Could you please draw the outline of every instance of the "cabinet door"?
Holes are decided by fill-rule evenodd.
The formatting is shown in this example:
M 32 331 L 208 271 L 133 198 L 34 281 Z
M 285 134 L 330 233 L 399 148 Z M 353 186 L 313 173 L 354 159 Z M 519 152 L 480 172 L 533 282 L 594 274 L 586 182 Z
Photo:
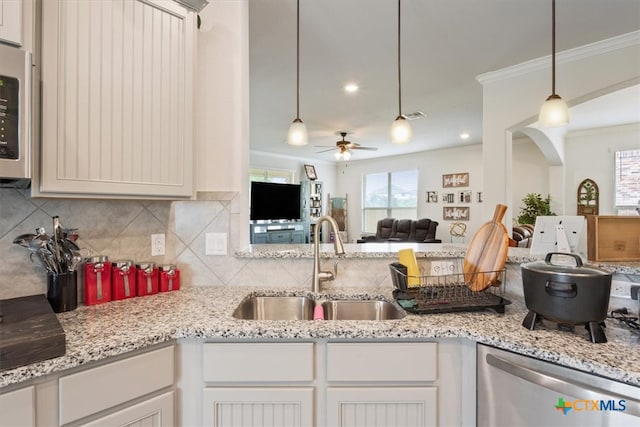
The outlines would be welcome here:
M 192 134 L 195 28 L 195 15 L 172 0 L 49 0 L 42 3 L 42 139 L 40 192 L 104 195 L 131 195 L 155 197 L 183 197 L 192 195 Z
M 35 426 L 35 410 L 34 387 L 30 386 L 11 392 L 0 395 L 0 427 L 5 427 L 21 426 L 26 427 L 31 426 Z
M 313 426 L 313 388 L 264 388 L 206 388 L 203 393 L 203 404 L 204 412 L 203 416 L 204 426 L 229 427 L 252 425 L 282 427 L 302 427 Z M 246 424 L 245 420 L 252 420 L 250 424 Z
M 365 426 L 372 425 L 380 427 L 394 427 L 398 426 L 413 427 L 435 426 L 437 422 L 437 392 L 435 388 L 421 387 L 372 387 L 362 388 L 357 387 L 353 388 L 328 388 L 327 393 L 327 425 L 337 427 Z
M 174 413 L 174 392 L 169 392 L 123 409 L 101 418 L 82 425 L 84 427 L 115 426 L 126 427 L 171 427 L 175 426 Z
M 2 40 L 17 45 L 22 45 L 22 17 L 23 9 L 22 0 L 0 0 L 0 40 Z

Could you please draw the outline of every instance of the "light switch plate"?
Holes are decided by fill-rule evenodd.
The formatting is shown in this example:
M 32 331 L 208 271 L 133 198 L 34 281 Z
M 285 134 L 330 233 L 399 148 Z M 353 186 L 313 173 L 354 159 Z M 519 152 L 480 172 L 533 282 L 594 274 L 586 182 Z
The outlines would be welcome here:
M 228 242 L 227 233 L 205 233 L 205 255 L 227 255 L 227 250 Z

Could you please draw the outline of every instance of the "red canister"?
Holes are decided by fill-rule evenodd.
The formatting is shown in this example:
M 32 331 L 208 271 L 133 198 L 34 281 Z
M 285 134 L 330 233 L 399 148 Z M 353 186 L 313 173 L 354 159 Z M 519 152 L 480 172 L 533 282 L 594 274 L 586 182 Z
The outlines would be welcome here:
M 136 265 L 136 279 L 137 295 L 142 296 L 154 294 L 158 293 L 159 289 L 159 280 L 158 267 L 153 262 L 142 262 L 137 264 Z
M 173 264 L 166 264 L 160 266 L 160 292 L 164 292 L 176 290 L 180 290 L 180 270 Z
M 85 305 L 91 305 L 98 304 L 111 301 L 111 264 L 106 256 L 99 255 L 87 258 L 85 266 L 84 289 Z
M 113 300 L 119 300 L 134 297 L 136 296 L 136 269 L 132 260 L 112 261 L 112 292 Z

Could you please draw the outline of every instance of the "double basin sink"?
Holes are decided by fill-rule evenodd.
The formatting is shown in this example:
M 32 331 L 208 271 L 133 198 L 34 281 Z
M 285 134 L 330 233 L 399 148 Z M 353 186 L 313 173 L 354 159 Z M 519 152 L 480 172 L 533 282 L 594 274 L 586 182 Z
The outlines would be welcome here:
M 320 311 L 315 307 L 320 305 L 325 320 L 384 320 L 401 319 L 406 315 L 405 311 L 393 303 L 381 299 L 373 300 L 330 300 L 318 301 L 306 296 L 250 296 L 240 303 L 233 313 L 233 317 L 246 320 L 313 320 L 315 311 Z

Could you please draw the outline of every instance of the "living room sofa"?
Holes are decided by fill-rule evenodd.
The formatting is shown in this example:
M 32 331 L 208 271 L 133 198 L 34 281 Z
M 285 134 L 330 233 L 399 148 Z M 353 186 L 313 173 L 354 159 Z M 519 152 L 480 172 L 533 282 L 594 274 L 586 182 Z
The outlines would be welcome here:
M 438 222 L 428 218 L 424 218 L 417 220 L 405 219 L 385 218 L 378 221 L 375 235 L 364 236 L 356 242 L 358 243 L 379 242 L 406 242 L 429 243 L 441 243 L 441 240 L 436 238 L 436 234 Z

